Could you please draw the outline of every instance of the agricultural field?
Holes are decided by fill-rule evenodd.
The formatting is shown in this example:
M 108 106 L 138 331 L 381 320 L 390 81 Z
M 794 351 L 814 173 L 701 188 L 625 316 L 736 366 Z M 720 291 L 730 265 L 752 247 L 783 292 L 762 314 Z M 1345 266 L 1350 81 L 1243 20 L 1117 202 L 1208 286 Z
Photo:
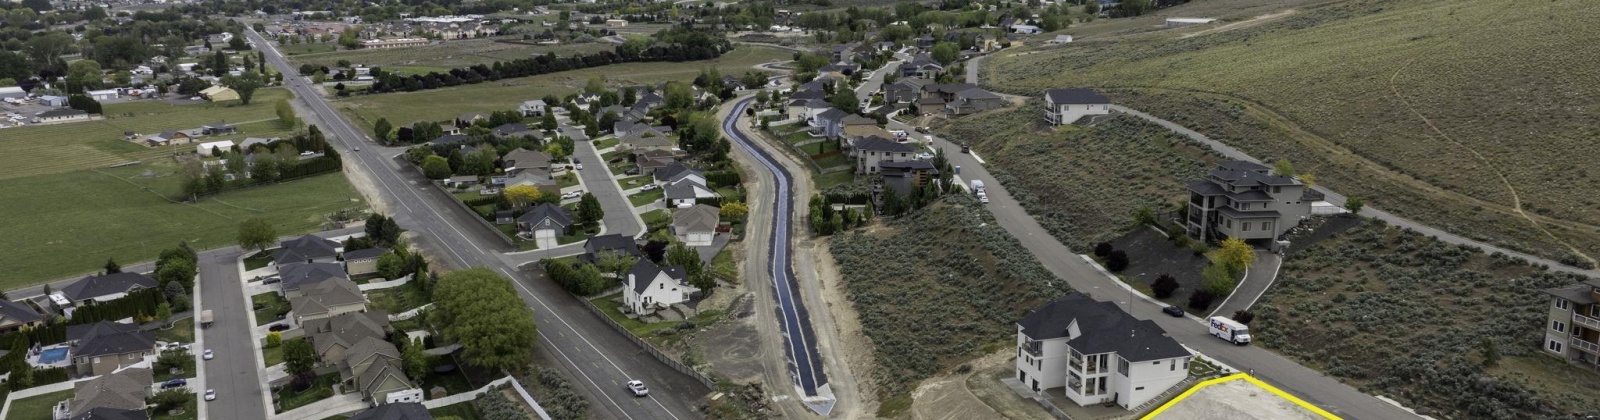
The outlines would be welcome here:
M 0 182 L 0 213 L 6 215 L 7 234 L 0 237 L 0 266 L 7 267 L 7 275 L 0 279 L 0 291 L 98 269 L 107 257 L 125 263 L 155 259 L 157 252 L 184 240 L 199 250 L 235 243 L 238 222 L 253 218 L 266 218 L 283 234 L 312 231 L 324 226 L 324 216 L 340 210 L 366 208 L 356 192 L 339 172 L 271 185 L 253 187 L 206 198 L 195 204 L 173 203 L 164 197 L 180 195 L 175 165 L 142 165 L 64 172 L 9 179 Z
M 69 172 L 133 161 L 154 161 L 176 153 L 193 153 L 194 145 L 179 145 L 161 148 L 152 148 L 124 140 L 124 133 L 129 131 L 144 135 L 170 130 L 199 128 L 203 124 L 225 121 L 239 126 L 240 134 L 202 137 L 203 141 L 281 136 L 289 134 L 291 130 L 278 123 L 274 106 L 277 100 L 291 97 L 286 89 L 259 89 L 250 105 L 232 106 L 222 104 L 200 103 L 189 105 L 174 105 L 164 102 L 147 100 L 103 105 L 107 119 L 73 123 L 25 126 L 0 130 L 0 152 L 0 180 Z
M 333 67 L 341 60 L 347 60 L 351 63 L 390 69 L 395 67 L 448 69 L 524 58 L 552 53 L 565 57 L 577 54 L 586 54 L 614 49 L 615 44 L 599 42 L 547 45 L 524 44 L 519 42 L 500 42 L 490 39 L 469 39 L 434 43 L 426 46 L 407 48 L 344 50 L 294 55 L 289 57 L 293 65 L 308 64 Z
M 1592 9 L 1582 2 L 1558 1 L 1514 9 L 1494 1 L 1421 2 L 1366 0 L 1295 6 L 1292 12 L 1253 25 L 1156 31 L 1087 39 L 1062 47 L 1024 47 L 1036 54 L 1006 53 L 986 61 L 986 85 L 1005 92 L 1037 96 L 1044 88 L 1086 86 L 1108 89 L 1113 101 L 1175 120 L 1264 159 L 1287 158 L 1334 190 L 1367 198 L 1367 203 L 1456 233 L 1575 264 L 1587 266 L 1600 251 L 1600 203 L 1591 192 L 1600 190 L 1600 174 L 1590 175 L 1583 169 L 1600 155 L 1593 145 L 1593 104 L 1600 103 L 1599 71 L 1583 53 L 1600 34 L 1600 27 L 1587 23 Z M 1183 15 L 1206 2 L 1169 8 L 1168 15 Z
M 1288 255 L 1278 279 L 1254 309 L 1258 313 L 1250 327 L 1257 342 L 1370 393 L 1386 395 L 1410 407 L 1430 409 L 1436 418 L 1559 418 L 1600 412 L 1600 374 L 1571 367 L 1541 351 L 1550 298 L 1543 290 L 1577 283 L 1580 276 L 1555 273 L 1498 255 L 1490 255 L 1373 221 L 1367 221 Z M 1491 346 L 1499 356 L 1497 365 L 1485 366 Z
M 676 63 L 662 62 L 621 64 L 490 82 L 423 91 L 360 95 L 335 101 L 336 105 L 346 110 L 353 120 L 369 126 L 379 118 L 386 118 L 397 126 L 425 120 L 447 120 L 464 113 L 515 109 L 521 102 L 540 98 L 549 94 L 561 96 L 579 91 L 592 76 L 604 75 L 612 86 L 654 84 L 673 80 L 690 81 L 706 68 L 715 66 L 723 75 L 742 75 L 758 64 L 791 59 L 791 53 L 776 48 L 749 46 L 741 46 L 714 60 Z
M 1046 127 L 1039 117 L 1044 109 L 1037 100 L 1017 109 L 969 117 L 939 129 L 941 135 L 955 142 L 969 144 L 989 162 L 989 170 L 1052 235 L 1074 249 L 1087 250 L 1095 243 L 1112 240 L 1133 226 L 1132 215 L 1144 205 L 1159 212 L 1172 211 L 1187 197 L 1183 183 L 1200 178 L 1219 159 L 1204 147 L 1155 124 L 1130 116 L 1118 116 L 1093 127 Z
M 970 195 L 954 194 L 906 216 L 833 237 L 830 247 L 847 294 L 859 315 L 866 336 L 874 343 L 877 363 L 874 374 L 883 404 L 878 417 L 891 417 L 908 406 L 915 383 L 969 359 L 1013 344 L 1016 320 L 1029 309 L 1066 292 L 1064 282 L 1051 276 L 1016 240 L 996 225 L 992 216 Z

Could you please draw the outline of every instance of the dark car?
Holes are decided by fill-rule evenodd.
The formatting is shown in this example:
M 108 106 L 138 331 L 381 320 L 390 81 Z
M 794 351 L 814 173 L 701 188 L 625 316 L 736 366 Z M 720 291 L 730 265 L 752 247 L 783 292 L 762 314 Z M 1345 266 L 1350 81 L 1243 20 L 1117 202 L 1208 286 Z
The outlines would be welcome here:
M 970 146 L 965 144 L 961 145 L 961 153 L 970 153 Z
M 281 277 L 276 276 L 268 277 L 262 280 L 262 284 L 273 284 L 281 282 Z
M 625 170 L 624 174 L 627 175 L 639 175 L 640 173 L 641 172 L 639 168 L 632 168 Z
M 1174 305 L 1165 307 L 1162 311 L 1167 314 L 1174 317 L 1183 317 L 1185 314 L 1183 310 L 1177 306 Z
M 277 332 L 284 331 L 291 329 L 290 325 L 282 324 L 274 324 L 269 327 L 269 331 L 273 332 Z
M 186 380 L 182 378 L 178 378 L 167 381 L 161 384 L 160 388 L 164 390 L 169 389 L 186 386 Z

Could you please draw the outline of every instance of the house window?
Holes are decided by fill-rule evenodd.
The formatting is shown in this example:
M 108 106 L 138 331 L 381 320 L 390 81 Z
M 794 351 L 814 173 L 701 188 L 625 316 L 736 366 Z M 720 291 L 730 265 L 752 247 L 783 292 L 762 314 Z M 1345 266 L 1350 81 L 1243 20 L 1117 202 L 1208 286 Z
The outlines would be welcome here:
M 1569 310 L 1569 302 L 1563 299 L 1559 298 L 1554 298 L 1554 305 L 1557 309 L 1562 310 Z
M 1554 321 L 1553 319 L 1551 329 L 1557 332 L 1566 333 L 1566 327 L 1564 323 L 1560 321 Z
M 1124 359 L 1119 358 L 1118 369 L 1118 373 L 1125 377 L 1128 375 L 1129 365 L 1128 361 Z
M 1252 222 L 1242 222 L 1242 227 L 1241 231 L 1246 232 L 1252 231 L 1251 230 Z
M 1273 231 L 1273 222 L 1269 221 L 1262 223 L 1262 227 L 1261 227 L 1263 231 Z
M 1177 366 L 1176 360 L 1171 360 L 1169 363 L 1169 371 L 1175 371 Z
M 1552 340 L 1548 342 L 1547 349 L 1553 352 L 1562 353 L 1563 351 L 1561 342 L 1556 340 Z
M 1281 187 L 1277 186 L 1273 186 L 1275 187 L 1272 187 L 1272 193 L 1276 194 L 1281 192 Z
M 1137 387 L 1135 388 L 1136 392 L 1138 390 L 1143 390 L 1146 388 L 1144 387 Z
M 1226 227 L 1231 229 L 1233 226 L 1232 220 L 1230 219 L 1226 219 L 1225 222 Z

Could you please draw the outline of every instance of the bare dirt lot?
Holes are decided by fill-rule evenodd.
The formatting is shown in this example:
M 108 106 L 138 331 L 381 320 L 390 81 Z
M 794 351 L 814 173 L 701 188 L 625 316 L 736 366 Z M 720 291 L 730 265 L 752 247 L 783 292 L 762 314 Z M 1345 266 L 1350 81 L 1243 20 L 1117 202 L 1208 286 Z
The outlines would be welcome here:
M 1316 420 L 1322 417 L 1290 401 L 1276 395 L 1248 381 L 1240 379 L 1211 385 L 1196 392 L 1154 417 L 1160 420 L 1245 419 L 1274 420 Z
M 999 380 L 1012 374 L 1012 350 L 1008 349 L 975 360 L 969 363 L 973 367 L 969 373 L 942 375 L 925 380 L 913 393 L 912 419 L 1003 419 L 1018 420 L 1051 418 L 1049 414 L 1033 402 L 1022 398 Z

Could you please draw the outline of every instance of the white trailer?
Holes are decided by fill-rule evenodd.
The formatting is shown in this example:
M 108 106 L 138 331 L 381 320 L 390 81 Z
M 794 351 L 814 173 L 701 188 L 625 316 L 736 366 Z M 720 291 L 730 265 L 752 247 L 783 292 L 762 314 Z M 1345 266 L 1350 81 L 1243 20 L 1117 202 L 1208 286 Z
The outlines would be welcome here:
M 1246 345 L 1250 343 L 1251 338 L 1247 327 L 1243 324 L 1225 317 L 1216 316 L 1208 318 L 1209 332 L 1210 334 L 1224 340 L 1237 345 Z
M 984 185 L 983 181 L 979 180 L 972 180 L 971 185 L 973 193 L 977 194 L 981 194 L 985 192 Z

